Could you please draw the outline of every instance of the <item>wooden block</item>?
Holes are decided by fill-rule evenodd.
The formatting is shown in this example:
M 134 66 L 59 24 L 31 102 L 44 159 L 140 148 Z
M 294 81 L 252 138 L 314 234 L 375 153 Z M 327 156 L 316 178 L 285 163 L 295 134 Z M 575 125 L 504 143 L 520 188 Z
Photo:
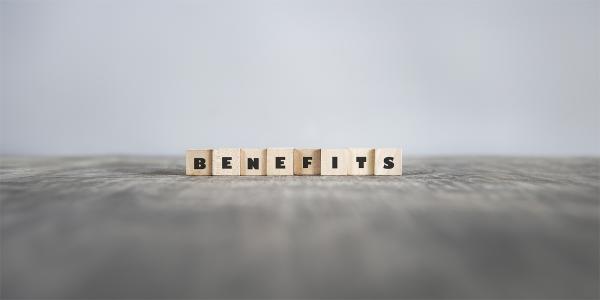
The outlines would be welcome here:
M 321 149 L 294 149 L 294 175 L 321 175 Z
M 256 176 L 265 175 L 267 174 L 266 164 L 267 162 L 267 149 L 241 149 L 240 171 L 240 175 Z
M 374 175 L 402 175 L 402 150 L 398 148 L 385 148 L 381 149 L 375 149 L 375 160 Z
M 348 175 L 348 149 L 321 149 L 321 175 Z
M 206 176 L 208 175 L 212 175 L 212 149 L 191 149 L 186 151 L 186 175 L 202 175 Z
M 348 168 L 348 175 L 374 175 L 374 149 L 358 148 L 350 148 L 348 151 L 349 155 Z
M 240 148 L 224 148 L 222 149 L 214 149 L 212 157 L 213 175 L 240 175 Z
M 267 148 L 267 175 L 293 175 L 294 168 L 293 152 L 294 152 L 292 148 Z

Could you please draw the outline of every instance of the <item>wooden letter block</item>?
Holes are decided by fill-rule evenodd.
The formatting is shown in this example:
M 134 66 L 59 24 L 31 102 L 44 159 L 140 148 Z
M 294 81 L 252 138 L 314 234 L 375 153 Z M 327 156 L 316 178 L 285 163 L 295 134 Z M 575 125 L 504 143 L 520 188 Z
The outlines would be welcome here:
M 208 149 L 192 149 L 186 151 L 186 175 L 212 175 L 212 150 Z
M 375 175 L 402 175 L 402 150 L 395 148 L 387 148 L 383 149 L 375 149 Z
M 266 164 L 267 164 L 267 149 L 241 149 L 240 171 L 240 175 L 253 175 L 258 176 L 267 174 Z
M 217 149 L 213 150 L 213 157 L 212 161 L 213 169 L 213 175 L 240 175 L 240 148 L 224 148 L 222 149 Z
M 267 175 L 293 175 L 294 168 L 294 164 L 293 155 L 294 152 L 292 148 L 267 148 Z
M 321 175 L 348 175 L 348 149 L 321 149 Z
M 321 175 L 321 149 L 294 149 L 294 175 Z
M 348 175 L 374 175 L 374 149 L 355 148 L 351 148 L 347 151 L 349 152 L 348 171 Z

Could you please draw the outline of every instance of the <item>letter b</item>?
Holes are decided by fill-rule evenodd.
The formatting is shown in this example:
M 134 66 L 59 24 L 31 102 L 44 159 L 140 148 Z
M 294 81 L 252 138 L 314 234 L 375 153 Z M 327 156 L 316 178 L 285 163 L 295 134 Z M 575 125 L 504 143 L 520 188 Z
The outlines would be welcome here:
M 206 167 L 206 159 L 204 158 L 194 158 L 194 169 L 205 169 Z

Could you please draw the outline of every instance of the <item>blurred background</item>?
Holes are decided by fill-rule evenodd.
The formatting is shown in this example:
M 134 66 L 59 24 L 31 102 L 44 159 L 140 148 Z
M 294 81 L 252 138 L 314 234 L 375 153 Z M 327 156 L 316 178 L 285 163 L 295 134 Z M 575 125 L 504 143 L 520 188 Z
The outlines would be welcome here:
M 0 0 L 0 154 L 58 155 L 73 154 L 182 154 L 185 148 L 233 146 L 293 146 L 304 147 L 401 146 L 410 154 L 600 155 L 600 2 L 595 0 L 436 0 L 402 1 L 311 0 L 293 1 L 262 0 L 250 1 L 64 1 Z
M 600 186 L 600 0 L 146 0 L 0 0 L 0 299 L 175 299 L 210 298 L 263 299 L 600 299 Z M 184 176 L 184 149 L 206 147 L 404 147 L 403 176 Z

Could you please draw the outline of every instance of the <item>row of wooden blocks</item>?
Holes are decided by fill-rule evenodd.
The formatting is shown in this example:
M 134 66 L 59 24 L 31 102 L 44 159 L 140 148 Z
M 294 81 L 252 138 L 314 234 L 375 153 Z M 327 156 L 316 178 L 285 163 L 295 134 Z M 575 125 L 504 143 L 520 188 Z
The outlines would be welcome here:
M 186 151 L 186 175 L 250 175 L 254 176 L 277 175 L 402 175 L 402 149 L 392 148 L 371 149 L 367 148 L 332 149 L 308 149 L 278 148 L 256 149 L 225 148 L 223 149 L 195 149 Z

